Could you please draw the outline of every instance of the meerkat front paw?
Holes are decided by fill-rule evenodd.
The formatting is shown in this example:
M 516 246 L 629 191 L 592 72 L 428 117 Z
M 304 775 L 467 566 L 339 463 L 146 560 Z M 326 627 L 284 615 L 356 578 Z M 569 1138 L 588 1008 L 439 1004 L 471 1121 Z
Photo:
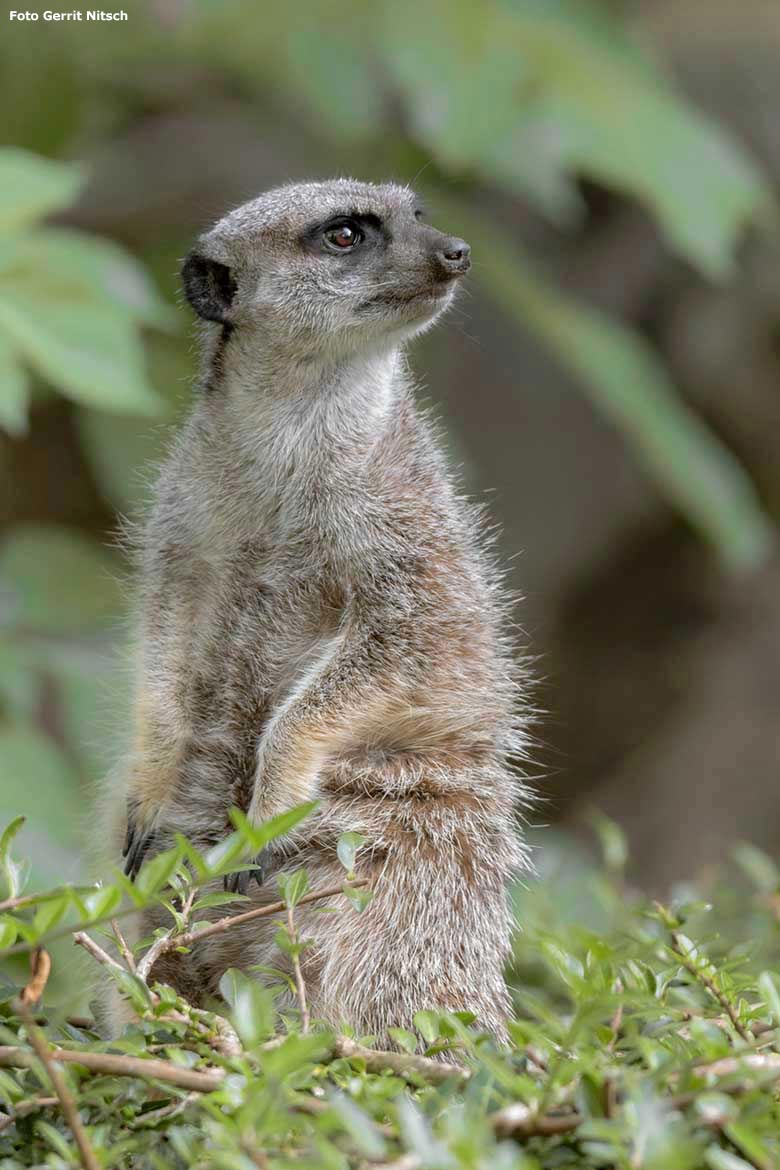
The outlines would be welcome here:
M 124 873 L 134 881 L 155 838 L 156 832 L 153 826 L 142 828 L 137 819 L 137 808 L 136 803 L 128 800 L 127 813 L 127 829 L 122 854 L 125 859 Z

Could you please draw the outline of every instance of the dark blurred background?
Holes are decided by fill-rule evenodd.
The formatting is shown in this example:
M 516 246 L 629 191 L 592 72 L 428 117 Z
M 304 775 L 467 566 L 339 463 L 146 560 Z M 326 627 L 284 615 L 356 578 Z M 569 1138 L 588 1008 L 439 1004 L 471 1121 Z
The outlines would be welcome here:
M 505 0 L 380 0 L 376 4 L 317 0 L 278 6 L 215 0 L 130 0 L 127 22 L 65 22 L 3 20 L 0 68 L 0 437 L 0 820 L 27 813 L 27 845 L 41 883 L 79 875 L 96 783 L 122 751 L 131 670 L 125 619 L 131 596 L 115 537 L 119 517 L 138 515 L 164 441 L 190 401 L 195 359 L 193 326 L 178 302 L 177 268 L 194 235 L 232 205 L 284 180 L 336 174 L 410 182 L 422 193 L 435 224 L 466 236 L 474 246 L 474 278 L 446 322 L 413 350 L 413 367 L 447 425 L 454 460 L 499 524 L 512 584 L 525 595 L 517 615 L 539 679 L 538 820 L 575 834 L 592 806 L 615 818 L 628 833 L 633 877 L 657 887 L 717 863 L 740 837 L 776 853 L 780 847 L 780 571 L 773 544 L 780 511 L 780 247 L 774 199 L 780 168 L 780 11 L 775 0 Z

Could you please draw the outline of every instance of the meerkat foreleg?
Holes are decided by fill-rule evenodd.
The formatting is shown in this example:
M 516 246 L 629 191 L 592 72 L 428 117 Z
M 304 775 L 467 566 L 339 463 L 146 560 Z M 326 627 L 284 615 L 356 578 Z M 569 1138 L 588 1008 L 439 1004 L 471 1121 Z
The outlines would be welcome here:
M 338 635 L 325 654 L 307 671 L 271 719 L 259 743 L 253 793 L 248 812 L 249 820 L 256 825 L 293 807 L 317 798 L 319 776 L 324 765 L 352 746 L 369 743 L 405 702 L 403 676 L 381 650 L 383 642 L 367 628 Z M 244 893 L 252 876 L 262 883 L 264 861 L 269 860 L 267 850 L 256 859 L 256 872 L 236 874 L 226 880 L 226 888 Z

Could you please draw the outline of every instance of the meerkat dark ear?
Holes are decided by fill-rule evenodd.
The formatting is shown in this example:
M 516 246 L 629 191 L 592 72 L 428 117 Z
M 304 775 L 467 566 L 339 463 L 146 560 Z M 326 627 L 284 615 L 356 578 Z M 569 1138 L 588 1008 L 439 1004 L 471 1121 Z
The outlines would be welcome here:
M 181 275 L 185 293 L 192 307 L 201 318 L 226 324 L 231 320 L 231 308 L 236 289 L 236 284 L 229 267 L 217 261 L 209 259 L 195 250 L 189 253 L 184 262 Z

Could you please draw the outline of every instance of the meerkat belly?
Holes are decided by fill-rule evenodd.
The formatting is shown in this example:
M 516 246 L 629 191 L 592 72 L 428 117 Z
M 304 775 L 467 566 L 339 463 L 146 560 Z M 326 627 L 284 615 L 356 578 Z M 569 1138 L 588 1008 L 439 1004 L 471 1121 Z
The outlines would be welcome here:
M 217 837 L 227 829 L 229 807 L 248 808 L 254 782 L 258 746 L 269 721 L 315 672 L 333 644 L 339 617 L 337 610 L 322 603 L 321 590 L 305 584 L 280 581 L 278 574 L 242 571 L 221 572 L 206 562 L 190 565 L 186 601 L 180 593 L 163 641 L 158 644 L 158 655 L 166 667 L 149 672 L 164 682 L 166 694 L 156 693 L 154 704 L 158 711 L 170 712 L 169 735 L 177 743 L 178 779 L 167 806 L 166 826 L 202 841 Z

